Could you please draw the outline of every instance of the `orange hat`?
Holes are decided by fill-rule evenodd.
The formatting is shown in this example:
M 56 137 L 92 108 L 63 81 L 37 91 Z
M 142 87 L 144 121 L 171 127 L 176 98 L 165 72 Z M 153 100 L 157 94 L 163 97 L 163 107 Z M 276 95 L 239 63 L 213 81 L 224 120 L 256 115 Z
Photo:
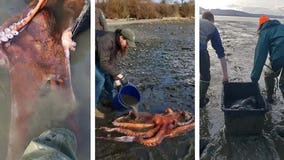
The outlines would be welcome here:
M 259 26 L 260 26 L 266 22 L 270 20 L 268 16 L 261 16 L 259 19 Z

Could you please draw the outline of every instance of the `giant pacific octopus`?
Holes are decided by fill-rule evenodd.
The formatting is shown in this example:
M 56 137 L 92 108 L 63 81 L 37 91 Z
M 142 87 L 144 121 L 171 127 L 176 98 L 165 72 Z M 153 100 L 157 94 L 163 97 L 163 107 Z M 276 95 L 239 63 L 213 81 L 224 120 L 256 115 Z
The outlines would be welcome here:
M 131 111 L 128 115 L 116 118 L 112 123 L 115 127 L 114 128 L 104 127 L 100 127 L 100 129 L 106 132 L 117 132 L 123 134 L 127 136 L 115 137 L 96 137 L 97 139 L 112 140 L 120 142 L 133 142 L 135 141 L 149 147 L 155 146 L 161 143 L 163 139 L 169 137 L 169 138 L 177 136 L 194 129 L 194 119 L 192 115 L 187 111 L 173 110 L 169 108 L 165 110 L 165 113 L 159 114 L 153 114 L 146 112 L 138 112 L 139 116 L 135 116 Z
M 7 67 L 9 71 L 11 90 L 11 115 L 8 152 L 8 159 L 17 159 L 22 152 L 24 147 L 27 143 L 27 139 L 29 122 L 35 109 L 35 103 L 41 92 L 43 86 L 49 85 L 52 91 L 58 93 L 64 99 L 65 105 L 69 105 L 71 111 L 75 109 L 75 99 L 71 83 L 70 67 L 69 58 L 66 49 L 62 46 L 61 36 L 64 30 L 70 27 L 71 22 L 79 15 L 85 3 L 85 0 L 30 0 L 28 7 L 21 13 L 9 19 L 0 26 L 0 66 Z M 60 11 L 63 13 L 58 17 L 65 17 L 60 19 L 56 16 L 54 7 L 55 5 L 63 7 Z

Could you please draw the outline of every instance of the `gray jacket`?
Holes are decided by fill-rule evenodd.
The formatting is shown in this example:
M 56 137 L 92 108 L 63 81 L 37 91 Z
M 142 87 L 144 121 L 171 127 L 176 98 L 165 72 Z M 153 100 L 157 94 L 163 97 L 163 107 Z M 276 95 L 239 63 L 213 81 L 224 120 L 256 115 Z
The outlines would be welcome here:
M 119 73 L 119 69 L 120 53 L 119 55 L 120 50 L 120 46 L 118 42 L 118 38 L 114 32 L 100 31 L 97 30 L 96 33 L 96 66 L 100 67 L 105 73 L 110 74 L 113 78 L 117 76 L 120 72 Z

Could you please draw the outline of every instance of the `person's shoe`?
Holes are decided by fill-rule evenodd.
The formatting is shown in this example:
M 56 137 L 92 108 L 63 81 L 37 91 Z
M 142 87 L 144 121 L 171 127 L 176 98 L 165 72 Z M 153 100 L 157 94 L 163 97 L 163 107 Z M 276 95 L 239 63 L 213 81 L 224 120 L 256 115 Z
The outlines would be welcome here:
M 105 114 L 98 109 L 96 107 L 95 112 L 95 117 L 97 118 L 104 119 L 105 118 Z

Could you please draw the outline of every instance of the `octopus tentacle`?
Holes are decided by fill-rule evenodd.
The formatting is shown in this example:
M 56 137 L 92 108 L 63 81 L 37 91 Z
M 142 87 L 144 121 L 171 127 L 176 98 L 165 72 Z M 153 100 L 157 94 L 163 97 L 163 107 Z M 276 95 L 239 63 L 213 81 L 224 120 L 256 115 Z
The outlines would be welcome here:
M 132 142 L 136 141 L 137 138 L 134 136 L 122 136 L 120 137 L 96 137 L 96 139 L 110 140 L 120 142 Z
M 167 108 L 165 111 L 166 114 L 170 114 L 174 113 L 174 112 L 171 108 Z
M 153 123 L 135 123 L 119 122 L 113 122 L 113 125 L 117 127 L 119 127 L 130 128 L 139 130 L 140 129 L 144 129 L 153 127 L 156 125 Z
M 140 143 L 146 145 L 144 146 L 152 147 L 157 145 L 160 144 L 165 137 L 166 127 L 166 125 L 162 125 L 161 129 L 160 129 L 154 137 L 150 138 L 139 138 L 136 140 Z
M 177 127 L 178 126 L 181 126 L 190 124 L 194 122 L 194 117 L 192 116 L 188 117 L 186 117 L 187 121 L 183 122 L 176 122 Z
M 186 122 L 176 122 L 177 127 L 178 126 L 182 126 L 190 124 L 195 121 L 192 119 Z
M 158 126 L 156 127 L 144 132 L 139 132 L 133 131 L 129 129 L 121 128 L 113 128 L 105 127 L 101 127 L 99 128 L 107 132 L 116 132 L 124 134 L 128 136 L 134 136 L 138 137 L 137 136 L 145 138 L 150 137 L 157 133 L 157 132 L 160 128 L 160 126 Z
M 181 134 L 189 131 L 193 129 L 194 129 L 195 125 L 196 124 L 193 123 L 186 125 L 178 127 L 177 127 L 169 132 L 171 133 L 166 136 L 171 138 L 174 137 L 175 137 Z
M 35 8 L 30 11 L 25 18 L 22 19 L 15 23 L 14 23 L 0 32 L 0 43 L 3 42 L 7 42 L 11 39 L 12 39 L 19 34 L 20 31 L 31 21 L 38 11 L 46 5 L 47 1 L 48 0 L 39 0 L 39 1 L 35 7 Z
M 16 22 L 13 27 L 14 27 L 13 29 L 17 31 L 18 31 L 23 28 L 26 24 L 30 22 L 34 16 L 35 16 L 39 9 L 43 8 L 44 6 L 47 2 L 47 0 L 39 0 L 39 1 L 33 10 L 32 10 L 28 13 L 27 17 L 21 20 L 20 23 L 16 24 Z

